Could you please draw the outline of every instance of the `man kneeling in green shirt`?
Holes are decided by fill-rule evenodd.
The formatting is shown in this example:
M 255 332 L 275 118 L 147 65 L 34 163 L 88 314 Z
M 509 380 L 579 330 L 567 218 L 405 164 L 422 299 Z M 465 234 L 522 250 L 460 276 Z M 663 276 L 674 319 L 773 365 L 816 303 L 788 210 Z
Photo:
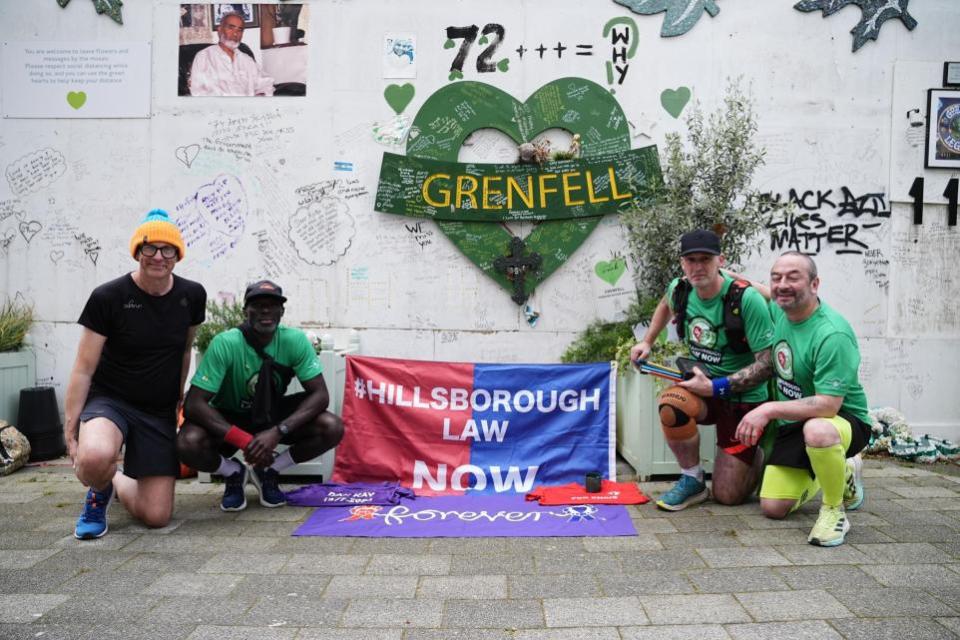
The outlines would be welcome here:
M 797 252 L 786 252 L 775 262 L 771 271 L 771 313 L 774 325 L 772 353 L 776 379 L 777 399 L 761 405 L 743 417 L 735 432 L 741 442 L 750 445 L 758 441 L 769 422 L 778 420 L 779 428 L 761 486 L 761 509 L 767 517 L 778 519 L 786 516 L 823 489 L 823 497 L 819 517 L 808 537 L 808 543 L 821 546 L 841 545 L 850 526 L 845 512 L 859 507 L 863 500 L 859 453 L 869 441 L 870 430 L 866 396 L 858 379 L 860 356 L 856 336 L 846 320 L 818 298 L 819 281 L 816 265 L 810 257 Z
M 343 437 L 343 421 L 326 410 L 329 397 L 318 358 L 308 338 L 302 331 L 280 325 L 286 300 L 280 287 L 271 281 L 263 280 L 248 286 L 244 298 L 245 323 L 240 327 L 228 330 L 215 336 L 193 378 L 184 406 L 185 421 L 180 430 L 177 441 L 178 454 L 182 462 L 198 470 L 222 475 L 226 485 L 220 508 L 225 511 L 239 511 L 246 507 L 244 488 L 249 478 L 257 487 L 263 507 L 278 507 L 287 503 L 278 483 L 279 472 L 292 465 L 310 460 L 335 447 Z M 305 392 L 285 396 L 286 389 L 295 374 Z M 238 450 L 242 450 L 249 467 L 230 457 Z M 275 458 L 275 449 L 281 443 L 291 446 Z

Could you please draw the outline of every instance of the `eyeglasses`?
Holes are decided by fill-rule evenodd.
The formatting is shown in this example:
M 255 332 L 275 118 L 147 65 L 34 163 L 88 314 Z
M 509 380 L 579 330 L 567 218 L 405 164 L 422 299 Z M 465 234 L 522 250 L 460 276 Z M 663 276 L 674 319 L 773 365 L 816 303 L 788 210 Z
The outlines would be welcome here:
M 159 250 L 161 257 L 168 259 L 177 257 L 178 251 L 176 247 L 171 245 L 166 245 L 161 247 L 151 244 L 143 244 L 140 249 L 142 254 L 147 257 L 154 257 Z

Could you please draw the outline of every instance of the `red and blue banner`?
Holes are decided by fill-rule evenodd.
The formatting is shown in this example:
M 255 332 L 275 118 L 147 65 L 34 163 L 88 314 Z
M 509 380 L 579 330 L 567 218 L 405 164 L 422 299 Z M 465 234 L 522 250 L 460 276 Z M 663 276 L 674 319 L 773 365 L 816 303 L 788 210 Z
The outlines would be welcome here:
M 423 495 L 475 493 L 527 493 L 536 486 L 583 482 L 586 472 L 599 472 L 606 479 L 615 479 L 615 372 L 609 364 L 544 365 L 451 363 L 347 356 L 342 416 L 346 434 L 337 448 L 333 478 L 334 482 L 362 482 L 397 481 Z

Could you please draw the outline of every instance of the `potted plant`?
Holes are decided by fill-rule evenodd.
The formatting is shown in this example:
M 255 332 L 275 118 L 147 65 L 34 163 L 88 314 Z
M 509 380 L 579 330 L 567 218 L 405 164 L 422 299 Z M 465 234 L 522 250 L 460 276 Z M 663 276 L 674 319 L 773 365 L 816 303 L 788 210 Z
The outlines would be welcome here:
M 197 329 L 194 345 L 198 352 L 198 364 L 209 345 L 216 335 L 226 330 L 237 327 L 245 321 L 245 315 L 242 303 L 235 301 L 221 300 L 223 301 L 209 301 L 207 305 L 206 321 Z
M 27 334 L 33 323 L 33 310 L 31 306 L 17 301 L 9 300 L 0 307 L 0 419 L 15 424 L 17 420 L 17 411 L 19 400 L 19 393 L 22 388 L 33 386 L 36 382 L 35 363 L 35 354 L 30 350 L 24 348 Z

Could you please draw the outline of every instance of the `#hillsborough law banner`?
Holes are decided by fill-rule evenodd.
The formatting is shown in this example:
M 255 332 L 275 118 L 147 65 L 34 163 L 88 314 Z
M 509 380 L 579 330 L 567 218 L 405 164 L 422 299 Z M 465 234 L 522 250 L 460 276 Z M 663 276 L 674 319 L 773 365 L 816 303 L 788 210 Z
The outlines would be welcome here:
M 455 494 L 470 491 L 486 493 L 527 493 L 536 486 L 582 482 L 586 473 L 594 470 L 609 479 L 615 478 L 615 372 L 609 364 L 537 365 L 452 363 L 347 356 L 342 416 L 347 430 L 336 450 L 334 482 L 363 482 L 396 480 L 422 494 Z

